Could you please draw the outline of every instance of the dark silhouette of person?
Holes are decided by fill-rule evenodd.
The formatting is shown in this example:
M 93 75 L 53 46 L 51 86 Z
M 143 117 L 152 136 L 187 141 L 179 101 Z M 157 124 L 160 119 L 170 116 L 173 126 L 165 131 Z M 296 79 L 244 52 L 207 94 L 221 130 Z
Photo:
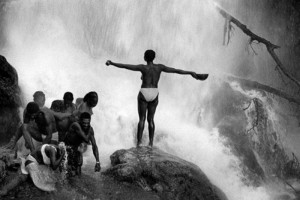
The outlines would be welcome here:
M 137 98 L 138 102 L 138 108 L 139 120 L 137 134 L 137 147 L 141 146 L 141 141 L 143 133 L 145 120 L 146 120 L 146 114 L 147 112 L 147 117 L 149 133 L 149 146 L 152 147 L 153 145 L 154 132 L 155 130 L 154 117 L 157 105 L 158 105 L 158 97 L 159 93 L 158 88 L 158 83 L 160 79 L 161 72 L 170 73 L 175 73 L 183 75 L 190 75 L 194 78 L 198 80 L 205 80 L 208 76 L 208 74 L 198 74 L 194 72 L 168 67 L 162 64 L 154 64 L 153 61 L 155 58 L 155 52 L 152 50 L 146 50 L 144 54 L 144 59 L 147 63 L 146 65 L 142 64 L 136 65 L 127 64 L 115 63 L 110 60 L 109 59 L 106 63 L 107 66 L 112 65 L 119 68 L 122 68 L 134 71 L 142 72 L 142 83 L 140 91 Z

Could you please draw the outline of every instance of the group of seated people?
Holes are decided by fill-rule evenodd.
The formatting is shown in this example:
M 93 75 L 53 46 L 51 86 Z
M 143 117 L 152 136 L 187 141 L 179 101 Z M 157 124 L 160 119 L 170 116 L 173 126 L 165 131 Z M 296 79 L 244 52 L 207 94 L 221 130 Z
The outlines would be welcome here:
M 31 174 L 36 172 L 29 172 L 33 165 L 48 165 L 54 170 L 60 167 L 60 171 L 65 170 L 67 177 L 70 177 L 81 174 L 81 169 L 83 162 L 82 154 L 87 149 L 87 145 L 91 144 L 96 161 L 95 172 L 99 172 L 101 168 L 100 166 L 98 149 L 94 135 L 94 131 L 90 124 L 93 113 L 92 109 L 98 104 L 98 97 L 97 93 L 93 91 L 86 94 L 83 98 L 78 98 L 75 105 L 73 102 L 74 98 L 72 92 L 66 92 L 63 97 L 63 100 L 57 100 L 53 101 L 50 109 L 45 106 L 45 94 L 41 91 L 36 91 L 33 96 L 33 102 L 29 102 L 26 107 L 23 114 L 23 122 L 7 147 L 15 149 L 17 143 L 22 136 L 24 137 L 26 147 L 30 150 L 30 154 L 24 160 L 22 171 L 23 174 Z M 43 189 L 47 191 L 47 187 Z

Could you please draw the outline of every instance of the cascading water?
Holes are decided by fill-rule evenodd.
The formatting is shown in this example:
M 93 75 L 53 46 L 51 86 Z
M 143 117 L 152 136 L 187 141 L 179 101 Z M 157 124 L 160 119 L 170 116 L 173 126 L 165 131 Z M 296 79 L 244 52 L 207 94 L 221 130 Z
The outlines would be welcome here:
M 92 119 L 100 154 L 100 159 L 104 168 L 110 165 L 109 157 L 115 150 L 135 146 L 136 128 L 138 120 L 136 98 L 141 82 L 139 73 L 108 67 L 104 63 L 108 59 L 118 62 L 138 64 L 143 62 L 143 54 L 146 49 L 154 49 L 157 54 L 156 62 L 172 67 L 210 74 L 209 80 L 202 82 L 197 81 L 188 76 L 182 76 L 171 74 L 163 74 L 159 85 L 160 99 L 155 119 L 156 125 L 155 146 L 198 165 L 215 185 L 222 189 L 230 200 L 265 200 L 272 199 L 273 190 L 268 187 L 248 185 L 243 181 L 245 177 L 240 166 L 244 163 L 223 143 L 227 140 L 220 136 L 219 130 L 213 126 L 212 118 L 219 114 L 213 112 L 214 105 L 208 101 L 212 96 L 217 97 L 223 93 L 217 90 L 224 82 L 219 79 L 223 73 L 229 73 L 236 68 L 236 63 L 253 62 L 245 49 L 245 37 L 241 34 L 236 35 L 230 46 L 226 47 L 222 46 L 223 20 L 212 5 L 205 1 L 198 0 L 186 1 L 148 1 L 144 0 L 134 1 L 122 1 L 110 0 L 102 1 L 66 0 L 62 1 L 54 0 L 43 1 L 35 0 L 7 2 L 5 8 L 4 32 L 7 41 L 0 53 L 6 56 L 12 65 L 17 69 L 25 102 L 29 102 L 35 90 L 43 90 L 46 95 L 46 105 L 50 106 L 52 100 L 61 98 L 66 91 L 72 91 L 75 98 L 84 96 L 88 91 L 96 91 L 99 95 L 99 103 L 95 109 Z M 144 145 L 148 142 L 147 127 L 144 129 Z M 90 157 L 86 158 L 86 163 L 93 163 L 94 159 L 90 151 Z

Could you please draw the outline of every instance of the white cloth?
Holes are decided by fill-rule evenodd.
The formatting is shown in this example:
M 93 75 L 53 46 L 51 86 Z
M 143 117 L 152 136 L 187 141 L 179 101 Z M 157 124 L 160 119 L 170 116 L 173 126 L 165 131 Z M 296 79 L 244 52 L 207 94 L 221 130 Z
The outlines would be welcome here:
M 35 186 L 40 189 L 44 191 L 50 192 L 56 190 L 55 184 L 57 183 L 59 179 L 53 170 L 47 165 L 45 165 L 39 164 L 35 158 L 29 154 L 26 159 L 25 159 L 21 157 L 22 162 L 21 166 L 21 170 L 22 174 L 29 174 Z M 31 162 L 25 166 L 25 161 L 29 160 L 33 162 Z
M 25 163 L 28 159 L 29 160 L 37 164 L 38 164 L 38 163 L 34 157 L 29 154 L 26 158 L 26 159 L 22 157 L 20 157 L 22 162 L 21 165 L 21 170 L 22 174 L 29 174 L 29 173 L 25 165 Z
M 50 165 L 51 163 L 51 162 L 50 158 L 46 155 L 45 150 L 46 147 L 49 146 L 55 149 L 56 152 L 56 148 L 50 145 L 46 144 L 44 144 L 44 146 L 43 144 L 41 148 L 41 152 L 43 159 L 43 161 L 45 165 Z
M 146 101 L 149 102 L 153 101 L 156 98 L 158 94 L 159 93 L 158 88 L 141 88 L 140 91 L 143 95 L 144 96 Z

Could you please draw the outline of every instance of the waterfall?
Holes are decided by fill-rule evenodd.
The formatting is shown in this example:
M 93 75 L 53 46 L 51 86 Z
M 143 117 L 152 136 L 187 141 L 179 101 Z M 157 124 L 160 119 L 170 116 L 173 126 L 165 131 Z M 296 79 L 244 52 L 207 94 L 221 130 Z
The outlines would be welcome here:
M 237 31 L 229 46 L 222 46 L 223 36 L 224 20 L 215 9 L 213 5 L 204 0 L 135 0 L 119 1 L 115 0 L 91 1 L 77 0 L 24 0 L 7 2 L 4 9 L 5 14 L 2 26 L 6 42 L 0 51 L 18 71 L 20 84 L 25 102 L 31 101 L 33 92 L 41 89 L 46 95 L 46 106 L 50 107 L 52 101 L 63 97 L 64 92 L 71 91 L 75 98 L 82 97 L 89 91 L 96 91 L 99 96 L 99 104 L 95 107 L 91 123 L 94 128 L 102 166 L 106 169 L 110 164 L 109 157 L 115 150 L 135 146 L 136 130 L 138 119 L 136 98 L 141 84 L 139 73 L 111 67 L 105 65 L 106 60 L 124 63 L 135 64 L 144 63 L 143 54 L 146 49 L 153 49 L 157 55 L 154 63 L 161 63 L 171 67 L 210 74 L 209 78 L 202 82 L 194 80 L 191 76 L 171 74 L 162 74 L 159 86 L 159 102 L 155 118 L 156 129 L 154 145 L 166 151 L 196 164 L 204 171 L 213 184 L 222 189 L 230 200 L 271 200 L 275 192 L 270 186 L 247 184 L 243 179 L 247 179 L 242 170 L 243 161 L 235 155 L 226 143 L 226 138 L 221 136 L 215 122 L 220 113 L 214 112 L 216 105 L 209 100 L 223 96 L 224 92 L 219 89 L 225 84 L 221 75 L 238 71 L 248 77 L 259 73 L 255 64 L 265 62 L 265 60 L 258 60 L 246 51 L 247 37 Z M 84 163 L 95 163 L 91 150 Z M 147 125 L 144 130 L 143 141 L 145 146 L 148 142 Z M 223 109 L 226 116 L 230 111 Z M 254 64 L 254 68 L 248 67 Z

